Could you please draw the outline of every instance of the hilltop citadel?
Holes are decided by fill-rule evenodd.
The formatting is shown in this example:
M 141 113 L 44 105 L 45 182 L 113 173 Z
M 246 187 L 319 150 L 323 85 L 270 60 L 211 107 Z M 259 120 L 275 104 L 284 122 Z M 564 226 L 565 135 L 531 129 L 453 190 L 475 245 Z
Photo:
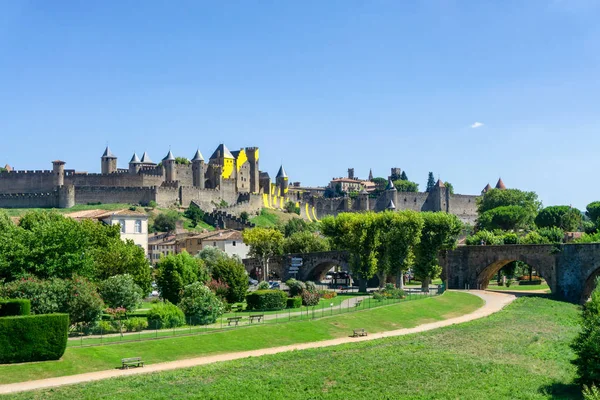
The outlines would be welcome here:
M 332 198 L 323 197 L 323 188 L 302 188 L 299 183 L 291 183 L 282 165 L 279 170 L 273 183 L 267 172 L 259 171 L 259 147 L 248 147 L 230 152 L 224 144 L 220 144 L 206 162 L 199 149 L 190 160 L 174 156 L 170 149 L 160 163 L 153 162 L 145 151 L 141 158 L 134 153 L 125 169 L 117 166 L 118 159 L 107 146 L 100 159 L 101 173 L 87 173 L 65 168 L 65 161 L 52 161 L 52 170 L 8 170 L 0 173 L 0 208 L 69 208 L 77 204 L 112 203 L 124 203 L 146 205 L 153 203 L 163 207 L 174 205 L 188 207 L 192 201 L 205 211 L 220 212 L 224 215 L 238 215 L 243 211 L 256 212 L 263 208 L 283 208 L 289 200 L 295 203 L 303 217 L 312 220 L 346 211 L 380 211 L 387 210 L 444 211 L 455 214 L 464 221 L 472 223 L 476 217 L 476 195 L 451 194 L 440 180 L 430 192 L 397 192 L 390 177 L 386 190 L 375 194 L 372 179 L 362 181 L 355 178 L 353 169 L 349 169 L 348 177 L 334 180 L 348 187 L 362 188 L 354 198 L 347 196 Z M 400 168 L 391 168 L 392 175 L 399 173 Z M 500 179 L 496 188 L 505 188 Z

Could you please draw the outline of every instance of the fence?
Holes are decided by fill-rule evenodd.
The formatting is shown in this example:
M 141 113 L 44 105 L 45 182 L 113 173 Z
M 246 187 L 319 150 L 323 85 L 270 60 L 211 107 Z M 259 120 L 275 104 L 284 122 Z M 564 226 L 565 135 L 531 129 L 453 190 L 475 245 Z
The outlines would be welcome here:
M 143 341 L 194 335 L 207 334 L 264 325 L 277 324 L 299 321 L 314 320 L 338 315 L 342 315 L 399 303 L 415 301 L 443 294 L 443 286 L 426 292 L 416 289 L 405 289 L 406 296 L 401 299 L 386 298 L 376 299 L 369 295 L 346 294 L 330 299 L 321 301 L 317 306 L 268 311 L 240 311 L 227 313 L 218 318 L 215 323 L 209 325 L 193 326 L 188 319 L 188 326 L 165 329 L 158 329 L 157 325 L 149 325 L 148 329 L 139 332 L 121 333 L 112 333 L 106 334 L 101 331 L 99 335 L 72 337 L 68 340 L 67 347 L 83 347 Z

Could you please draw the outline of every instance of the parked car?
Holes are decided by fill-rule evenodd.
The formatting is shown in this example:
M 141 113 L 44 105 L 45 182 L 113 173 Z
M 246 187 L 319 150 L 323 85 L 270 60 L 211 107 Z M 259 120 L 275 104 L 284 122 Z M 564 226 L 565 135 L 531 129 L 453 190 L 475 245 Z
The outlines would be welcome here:
M 254 279 L 250 278 L 249 279 L 249 285 L 254 286 L 258 285 L 258 281 Z
M 270 282 L 269 285 L 270 289 L 280 289 L 281 287 L 279 282 Z

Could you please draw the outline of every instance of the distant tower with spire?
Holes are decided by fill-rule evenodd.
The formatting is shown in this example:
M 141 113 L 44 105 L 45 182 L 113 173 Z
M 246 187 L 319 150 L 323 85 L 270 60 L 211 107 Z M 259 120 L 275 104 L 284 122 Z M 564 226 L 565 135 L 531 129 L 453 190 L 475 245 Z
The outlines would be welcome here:
M 107 145 L 105 150 L 101 158 L 101 174 L 105 175 L 117 172 L 117 158 L 111 151 L 108 145 Z
M 285 196 L 287 194 L 288 190 L 288 177 L 284 169 L 283 165 L 281 165 L 279 170 L 276 176 L 276 186 L 278 190 L 278 194 L 281 196 Z

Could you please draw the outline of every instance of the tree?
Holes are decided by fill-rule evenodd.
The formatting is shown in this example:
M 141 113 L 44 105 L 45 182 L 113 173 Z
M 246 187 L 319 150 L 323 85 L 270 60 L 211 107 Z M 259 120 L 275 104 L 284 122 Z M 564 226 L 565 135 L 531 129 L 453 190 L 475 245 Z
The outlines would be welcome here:
M 148 295 L 152 289 L 151 285 L 152 279 L 151 272 L 151 268 L 143 250 L 137 246 L 130 239 L 125 242 L 121 240 L 116 240 L 108 243 L 102 248 L 97 248 L 93 254 L 96 266 L 95 279 L 99 281 L 105 280 L 112 276 L 126 274 L 130 275 L 142 291 L 142 296 Z
M 160 259 L 156 267 L 156 283 L 162 298 L 175 304 L 179 303 L 180 297 L 180 293 L 186 285 L 193 283 L 197 281 L 204 283 L 208 281 L 208 273 L 201 259 L 193 257 L 184 251 L 176 255 L 171 254 Z
M 582 225 L 582 213 L 577 209 L 564 205 L 562 206 L 550 206 L 543 209 L 539 212 L 535 219 L 535 223 L 538 227 L 542 228 L 557 227 L 565 231 L 575 231 Z
M 240 302 L 244 300 L 249 285 L 248 276 L 245 268 L 243 264 L 238 258 L 226 257 L 218 260 L 212 268 L 211 274 L 213 279 L 225 283 L 228 287 L 226 297 L 227 302 L 231 303 Z
M 414 182 L 401 180 L 397 180 L 393 182 L 398 192 L 418 192 L 418 184 Z
M 445 181 L 447 182 L 444 182 L 444 186 L 445 186 L 449 194 L 451 194 L 451 195 L 455 193 L 454 190 L 453 185 L 449 182 Z
M 496 230 L 494 229 L 509 230 L 515 230 L 529 227 L 532 222 L 532 214 L 525 208 L 521 206 L 513 205 L 511 206 L 500 206 L 480 214 L 478 220 L 477 219 L 479 229 Z
M 314 232 L 318 230 L 318 223 L 314 222 L 307 222 L 303 219 L 299 218 L 291 218 L 283 227 L 283 232 L 285 237 L 289 237 L 298 232 Z
M 271 258 L 282 253 L 283 240 L 284 238 L 282 233 L 278 230 L 270 228 L 254 228 L 244 230 L 242 234 L 244 243 L 250 247 L 249 256 L 258 258 L 262 264 L 263 272 L 263 279 L 267 280 L 269 275 L 268 266 Z
M 405 171 L 402 171 L 400 178 L 402 180 L 407 181 L 409 180 Z
M 414 269 L 415 276 L 421 280 L 423 289 L 428 291 L 430 281 L 440 276 L 442 269 L 438 261 L 438 255 L 440 251 L 452 249 L 456 246 L 456 238 L 460 234 L 462 225 L 457 216 L 443 212 L 423 212 L 421 215 L 424 221 L 420 242 L 416 247 L 416 257 Z
M 600 217 L 600 201 L 596 201 L 591 203 L 586 206 L 586 215 L 594 224 L 598 225 L 598 224 Z
M 212 274 L 212 271 L 215 265 L 221 260 L 228 258 L 228 255 L 223 251 L 216 247 L 212 246 L 206 246 L 195 256 L 203 261 L 204 265 L 208 271 L 209 274 Z
M 318 234 L 307 231 L 297 232 L 284 240 L 283 247 L 283 252 L 287 254 L 298 253 L 309 253 L 314 252 L 329 251 L 330 247 L 327 239 L 320 236 Z
M 68 295 L 66 303 L 66 308 L 59 312 L 68 312 L 71 325 L 81 324 L 85 326 L 89 326 L 100 318 L 104 304 L 98 293 L 96 285 L 85 278 L 81 277 L 74 277 L 68 284 Z
M 596 281 L 596 287 L 592 293 L 590 300 L 583 306 L 582 319 L 582 326 L 580 332 L 571 345 L 577 357 L 571 362 L 577 367 L 577 383 L 585 385 L 600 385 L 600 364 L 598 361 L 600 358 L 600 277 Z
M 378 269 L 378 273 L 380 278 L 380 287 L 384 286 L 386 274 L 390 274 L 396 277 L 396 284 L 399 288 L 403 286 L 403 272 L 410 268 L 414 259 L 414 253 L 415 247 L 420 241 L 421 232 L 424 223 L 419 213 L 408 210 L 399 212 L 386 212 L 378 214 L 378 223 L 381 236 L 380 240 L 381 244 L 379 251 L 379 257 L 380 261 Z
M 377 227 L 375 213 L 370 212 L 362 214 L 350 213 L 341 213 L 336 217 L 326 217 L 321 221 L 322 233 L 330 239 L 334 248 L 348 251 L 350 256 L 350 264 L 354 277 L 359 279 L 359 291 L 366 291 L 366 286 L 367 280 L 373 277 L 377 269 L 378 259 L 378 249 L 380 245 L 380 233 Z
M 185 286 L 182 291 L 181 298 L 178 306 L 184 313 L 188 321 L 192 325 L 207 325 L 215 322 L 218 316 L 222 315 L 224 311 L 224 305 L 210 289 L 200 282 L 195 282 Z
M 188 165 L 192 163 L 186 158 L 184 157 L 175 157 L 175 164 L 184 165 Z
M 433 172 L 429 172 L 428 177 L 426 188 L 426 192 L 430 192 L 434 187 L 436 182 L 435 181 L 434 177 Z
M 240 219 L 245 222 L 249 220 L 249 215 L 247 211 L 242 211 L 240 214 Z
M 133 276 L 126 274 L 122 275 L 116 275 L 110 277 L 99 285 L 99 293 L 107 306 L 114 309 L 119 308 L 124 308 L 127 312 L 131 312 L 137 309 L 142 299 L 142 290 L 134 281 Z
M 516 189 L 491 189 L 482 196 L 477 199 L 477 207 L 479 216 L 478 221 L 479 228 L 492 229 L 496 229 L 500 226 L 508 227 L 503 229 L 514 229 L 531 227 L 540 208 L 541 204 L 535 192 L 527 192 Z M 496 209 L 502 207 L 506 207 L 501 210 L 494 213 L 484 214 L 489 211 Z
M 196 206 L 192 203 L 184 213 L 185 217 L 191 220 L 193 228 L 194 227 L 196 227 L 199 223 L 203 221 L 204 216 L 204 212 L 198 207 Z
M 175 230 L 177 221 L 179 220 L 179 214 L 175 212 L 170 212 L 168 213 L 162 213 L 156 216 L 154 220 L 153 227 L 154 231 L 161 232 L 170 232 Z

